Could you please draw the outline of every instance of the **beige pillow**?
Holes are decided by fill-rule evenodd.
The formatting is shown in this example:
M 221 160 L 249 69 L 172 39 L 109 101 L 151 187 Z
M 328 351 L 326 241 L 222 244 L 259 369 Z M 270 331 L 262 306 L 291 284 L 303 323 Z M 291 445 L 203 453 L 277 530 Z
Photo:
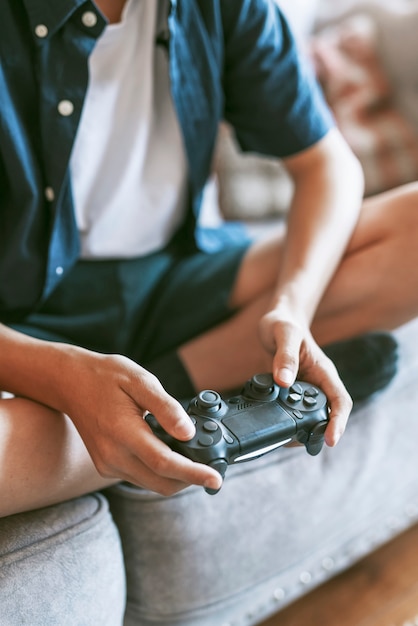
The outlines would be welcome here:
M 254 220 L 283 214 L 287 211 L 293 192 L 293 183 L 279 160 L 247 153 L 242 153 L 231 131 L 226 125 L 222 125 L 218 139 L 215 162 L 219 199 L 219 205 L 222 215 L 227 219 L 235 219 Z

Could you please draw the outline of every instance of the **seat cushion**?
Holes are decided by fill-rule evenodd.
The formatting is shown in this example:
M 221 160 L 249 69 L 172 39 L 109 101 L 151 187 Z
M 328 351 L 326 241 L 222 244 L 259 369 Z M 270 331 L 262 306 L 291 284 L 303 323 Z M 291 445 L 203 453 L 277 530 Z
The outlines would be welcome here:
M 62 624 L 69 626 L 117 626 L 122 623 L 125 604 L 125 576 L 119 535 L 110 515 L 106 499 L 100 494 L 93 494 L 53 506 L 0 519 L 0 626 L 54 626 Z

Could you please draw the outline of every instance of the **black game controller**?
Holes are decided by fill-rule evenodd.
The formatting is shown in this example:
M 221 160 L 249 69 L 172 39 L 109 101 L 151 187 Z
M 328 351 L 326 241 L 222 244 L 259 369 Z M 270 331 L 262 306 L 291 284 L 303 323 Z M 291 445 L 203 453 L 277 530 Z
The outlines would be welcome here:
M 186 442 L 175 439 L 162 429 L 153 415 L 148 414 L 145 419 L 156 435 L 174 450 L 195 461 L 207 464 L 214 468 L 224 477 L 228 465 L 254 459 L 293 441 L 304 444 L 309 455 L 316 455 L 321 451 L 324 441 L 324 434 L 328 421 L 328 411 L 326 395 L 322 391 L 311 384 L 298 380 L 289 388 L 283 388 L 275 384 L 271 374 L 259 374 L 252 377 L 245 385 L 240 395 L 236 395 L 228 399 L 222 399 L 217 392 L 210 390 L 203 390 L 187 404 L 186 410 L 197 428 L 194 438 Z M 218 491 L 207 489 L 208 493 L 213 494 Z

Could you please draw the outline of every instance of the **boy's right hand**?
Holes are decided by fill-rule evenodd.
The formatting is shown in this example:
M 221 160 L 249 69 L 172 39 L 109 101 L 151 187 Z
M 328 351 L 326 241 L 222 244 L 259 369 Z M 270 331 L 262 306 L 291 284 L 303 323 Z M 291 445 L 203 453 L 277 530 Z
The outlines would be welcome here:
M 98 471 L 103 477 L 120 479 L 165 495 L 170 495 L 192 484 L 218 489 L 223 481 L 217 471 L 203 464 L 196 463 L 173 451 L 155 436 L 143 418 L 150 411 L 167 432 L 181 440 L 191 439 L 195 432 L 194 426 L 180 403 L 167 393 L 155 376 L 126 357 L 115 355 L 104 355 L 67 345 L 63 362 L 62 382 L 60 390 L 60 407 L 73 421 L 89 452 Z

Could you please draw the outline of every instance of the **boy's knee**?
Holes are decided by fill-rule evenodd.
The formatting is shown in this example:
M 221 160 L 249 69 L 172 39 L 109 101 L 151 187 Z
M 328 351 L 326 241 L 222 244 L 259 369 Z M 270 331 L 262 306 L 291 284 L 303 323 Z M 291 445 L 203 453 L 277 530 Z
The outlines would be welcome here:
M 3 431 L 6 436 L 2 441 L 7 441 L 19 439 L 20 441 L 25 440 L 30 444 L 34 444 L 36 441 L 41 440 L 45 437 L 45 433 L 51 432 L 51 428 L 58 429 L 65 429 L 65 419 L 63 415 L 57 411 L 46 406 L 25 398 L 15 397 L 0 400 L 0 431 Z

